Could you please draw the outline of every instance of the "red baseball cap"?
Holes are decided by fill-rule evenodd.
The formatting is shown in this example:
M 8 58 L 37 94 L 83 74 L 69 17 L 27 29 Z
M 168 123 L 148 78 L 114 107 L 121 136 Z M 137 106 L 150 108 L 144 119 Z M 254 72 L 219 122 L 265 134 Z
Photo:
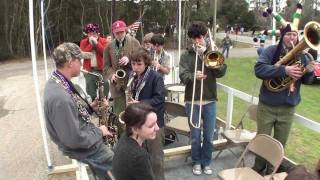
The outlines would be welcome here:
M 112 25 L 112 32 L 115 33 L 119 32 L 123 32 L 125 31 L 127 26 L 126 26 L 125 22 L 121 20 L 119 20 L 115 21 Z

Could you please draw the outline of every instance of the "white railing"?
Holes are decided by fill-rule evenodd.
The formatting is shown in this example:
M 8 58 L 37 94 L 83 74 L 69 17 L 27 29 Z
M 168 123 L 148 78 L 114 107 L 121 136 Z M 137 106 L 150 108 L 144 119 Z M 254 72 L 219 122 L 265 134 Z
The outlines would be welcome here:
M 220 83 L 217 83 L 217 89 L 226 92 L 228 97 L 227 101 L 226 122 L 226 129 L 230 129 L 232 123 L 233 109 L 234 97 L 236 97 L 246 102 L 248 102 L 254 104 L 258 104 L 259 99 L 256 97 L 251 96 L 253 95 L 248 94 L 233 88 Z M 301 124 L 303 126 L 313 130 L 317 132 L 320 132 L 320 123 L 319 123 L 295 113 L 294 120 L 294 122 Z M 173 76 L 171 76 L 172 78 L 171 82 L 175 83 L 179 83 L 179 67 L 173 65 L 172 70 Z
M 259 99 L 258 98 L 243 92 L 230 87 L 222 84 L 221 83 L 217 83 L 217 89 L 220 90 L 224 91 L 228 96 L 227 103 L 226 122 L 226 128 L 228 129 L 231 127 L 232 121 L 233 107 L 234 97 L 236 97 L 244 101 L 249 102 L 253 104 L 258 104 Z M 317 132 L 320 132 L 320 123 L 313 121 L 296 113 L 295 114 L 294 121 L 297 123 L 301 124 L 303 126 L 313 130 Z

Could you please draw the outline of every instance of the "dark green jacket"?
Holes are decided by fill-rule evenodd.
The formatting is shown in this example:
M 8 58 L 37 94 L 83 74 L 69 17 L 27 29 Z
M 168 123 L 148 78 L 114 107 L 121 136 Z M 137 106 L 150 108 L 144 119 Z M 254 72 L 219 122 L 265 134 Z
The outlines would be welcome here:
M 180 62 L 179 65 L 179 76 L 182 83 L 185 84 L 185 101 L 192 101 L 193 81 L 194 77 L 194 73 L 196 54 L 192 48 L 188 48 L 181 56 Z M 217 69 L 213 69 L 207 68 L 205 65 L 204 70 L 204 74 L 208 76 L 207 77 L 203 82 L 203 98 L 201 99 L 208 101 L 213 101 L 217 100 L 216 85 L 216 78 L 219 78 L 224 76 L 226 72 L 227 66 L 225 63 L 221 68 Z M 200 91 L 201 81 L 197 79 L 196 83 L 195 94 L 195 101 L 200 100 Z M 197 69 L 198 70 L 202 71 L 201 70 L 202 64 L 202 60 L 198 56 Z

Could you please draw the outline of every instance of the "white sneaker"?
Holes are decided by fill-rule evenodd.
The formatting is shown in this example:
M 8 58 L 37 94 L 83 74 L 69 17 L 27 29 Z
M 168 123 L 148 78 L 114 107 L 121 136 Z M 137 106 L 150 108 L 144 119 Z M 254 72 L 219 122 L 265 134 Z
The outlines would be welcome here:
M 202 173 L 201 165 L 199 164 L 195 164 L 197 165 L 193 165 L 193 167 L 192 171 L 194 175 L 201 175 Z
M 204 171 L 205 174 L 210 175 L 213 173 L 213 172 L 210 166 L 205 166 L 203 171 Z

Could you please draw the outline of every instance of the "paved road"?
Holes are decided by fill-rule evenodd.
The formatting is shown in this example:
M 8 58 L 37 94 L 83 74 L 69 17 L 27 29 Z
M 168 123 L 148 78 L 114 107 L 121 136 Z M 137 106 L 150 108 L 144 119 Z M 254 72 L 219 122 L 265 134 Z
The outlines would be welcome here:
M 249 36 L 245 36 L 232 34 L 229 34 L 229 35 L 231 39 L 239 42 L 248 43 L 254 45 L 256 44 L 253 41 L 253 37 Z M 217 33 L 217 38 L 221 39 L 225 37 L 225 33 Z M 266 46 L 270 46 L 272 43 L 272 41 L 270 40 L 266 40 L 265 44 Z

